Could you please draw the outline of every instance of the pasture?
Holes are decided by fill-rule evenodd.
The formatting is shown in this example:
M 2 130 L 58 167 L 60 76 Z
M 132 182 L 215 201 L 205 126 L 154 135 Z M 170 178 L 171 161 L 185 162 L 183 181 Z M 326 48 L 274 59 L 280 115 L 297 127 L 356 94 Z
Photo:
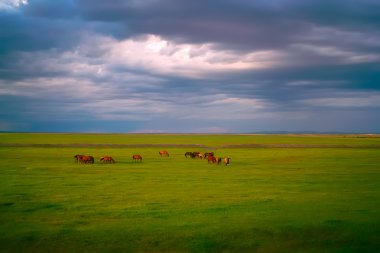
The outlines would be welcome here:
M 22 134 L 0 133 L 0 252 L 201 252 L 378 252 L 380 245 L 380 136 L 364 135 L 150 135 L 128 134 L 124 135 L 90 134 Z M 206 160 L 185 158 L 184 154 L 189 151 L 214 151 L 217 157 L 231 156 L 231 166 L 208 164 Z M 76 153 L 95 156 L 95 164 L 76 164 L 73 157 Z M 99 158 L 107 155 L 115 158 L 116 164 L 101 164 Z M 158 150 L 168 150 L 171 157 L 159 157 Z M 143 158 L 142 162 L 133 162 L 132 154 L 140 154 Z

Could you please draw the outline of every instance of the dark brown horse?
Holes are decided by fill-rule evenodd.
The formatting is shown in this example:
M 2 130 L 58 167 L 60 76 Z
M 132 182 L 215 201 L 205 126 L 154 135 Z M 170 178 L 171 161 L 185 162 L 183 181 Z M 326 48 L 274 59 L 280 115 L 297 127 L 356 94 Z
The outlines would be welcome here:
M 223 158 L 220 157 L 216 158 L 216 161 L 217 165 L 220 165 L 222 160 L 222 159 Z
M 142 156 L 138 154 L 132 156 L 134 162 L 135 160 L 135 162 L 138 161 L 142 162 Z
M 166 156 L 169 157 L 169 152 L 165 150 L 161 150 L 160 152 L 159 150 L 159 154 L 162 158 L 162 156 Z
M 104 156 L 106 157 L 101 157 L 100 160 L 101 162 L 106 163 L 115 163 L 115 161 L 112 157 L 108 156 Z

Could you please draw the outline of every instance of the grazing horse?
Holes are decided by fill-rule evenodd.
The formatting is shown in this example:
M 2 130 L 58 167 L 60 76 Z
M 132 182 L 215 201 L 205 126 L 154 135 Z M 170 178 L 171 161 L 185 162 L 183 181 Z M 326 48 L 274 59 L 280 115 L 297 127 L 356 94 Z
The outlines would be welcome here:
M 216 157 L 209 155 L 207 159 L 208 159 L 208 163 L 212 162 L 210 163 L 216 163 L 217 161 Z
M 185 155 L 186 158 L 191 157 L 193 157 L 193 152 L 186 152 Z
M 132 156 L 134 162 L 135 160 L 135 162 L 138 161 L 142 162 L 142 156 L 138 154 Z
M 159 154 L 162 158 L 162 156 L 166 156 L 169 157 L 169 155 L 168 151 L 164 150 L 161 150 L 160 152 L 159 150 Z
M 224 157 L 224 162 L 226 166 L 230 164 L 230 159 L 231 158 L 227 157 L 225 159 Z
M 74 156 L 75 160 L 75 163 L 79 163 L 81 158 L 82 157 L 85 155 L 80 155 L 78 154 Z
M 101 162 L 106 163 L 115 163 L 115 161 L 112 157 L 108 156 L 104 156 L 106 157 L 101 157 L 100 160 Z
M 193 152 L 193 158 L 199 158 L 199 156 L 200 152 Z
M 210 156 L 214 156 L 214 152 L 206 152 L 204 155 L 204 159 L 208 158 Z
M 94 162 L 94 158 L 95 157 L 86 155 L 82 155 L 78 157 L 78 162 L 82 164 L 93 164 Z
M 218 166 L 219 164 L 220 166 L 222 158 L 221 157 L 217 157 L 219 158 L 216 158 L 216 162 Z

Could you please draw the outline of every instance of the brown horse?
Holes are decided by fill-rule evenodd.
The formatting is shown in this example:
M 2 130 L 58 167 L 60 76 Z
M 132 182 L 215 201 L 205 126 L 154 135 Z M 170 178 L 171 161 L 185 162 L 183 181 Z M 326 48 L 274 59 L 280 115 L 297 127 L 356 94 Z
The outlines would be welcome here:
M 79 162 L 81 158 L 82 157 L 85 155 L 80 155 L 78 154 L 74 156 L 75 160 L 75 163 L 79 163 Z
M 217 158 L 213 156 L 209 155 L 207 159 L 208 159 L 208 163 L 212 162 L 210 163 L 216 163 L 217 162 Z
M 93 164 L 94 162 L 94 158 L 93 156 L 83 155 L 79 155 L 78 157 L 77 155 L 78 163 L 85 164 Z
M 115 161 L 112 157 L 108 156 L 104 156 L 106 157 L 101 157 L 100 160 L 101 162 L 106 163 L 115 163 Z
M 217 165 L 220 165 L 222 160 L 222 159 L 223 158 L 220 157 L 216 158 L 216 161 Z
M 160 152 L 159 150 L 159 154 L 162 158 L 162 156 L 166 156 L 169 157 L 169 155 L 168 151 L 164 150 L 161 150 Z
M 142 156 L 138 154 L 134 155 L 133 155 L 132 159 L 133 157 L 133 161 L 136 161 L 134 162 L 138 161 L 142 162 Z

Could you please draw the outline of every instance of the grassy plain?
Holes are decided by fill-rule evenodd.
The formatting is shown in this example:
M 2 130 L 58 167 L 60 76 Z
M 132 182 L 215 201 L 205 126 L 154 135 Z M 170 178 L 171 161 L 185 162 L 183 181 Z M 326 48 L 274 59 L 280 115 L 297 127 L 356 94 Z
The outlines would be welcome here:
M 88 134 L 0 134 L 0 252 L 378 252 L 380 245 L 380 136 L 342 135 L 111 135 Z M 232 157 L 230 166 L 209 165 L 206 161 L 184 158 L 185 151 L 201 151 L 212 150 L 219 156 L 228 156 Z M 92 154 L 97 159 L 94 165 L 75 165 L 72 155 L 79 154 Z M 99 157 L 109 154 L 115 158 L 117 164 L 99 164 Z M 233 147 L 228 146 L 254 143 L 270 145 L 262 148 Z M 143 163 L 132 163 L 131 155 L 137 153 L 143 156 Z M 169 158 L 159 158 L 158 151 L 164 148 L 171 153 Z M 137 147 L 115 147 L 111 144 L 133 144 Z M 199 148 L 178 146 L 173 144 L 198 144 Z M 33 144 L 65 144 L 66 146 L 37 146 Z M 271 144 L 286 144 L 284 148 L 274 148 Z M 305 147 L 292 148 L 292 144 L 305 145 Z M 154 144 L 151 146 L 137 146 L 140 144 Z M 312 148 L 307 145 L 321 145 Z

